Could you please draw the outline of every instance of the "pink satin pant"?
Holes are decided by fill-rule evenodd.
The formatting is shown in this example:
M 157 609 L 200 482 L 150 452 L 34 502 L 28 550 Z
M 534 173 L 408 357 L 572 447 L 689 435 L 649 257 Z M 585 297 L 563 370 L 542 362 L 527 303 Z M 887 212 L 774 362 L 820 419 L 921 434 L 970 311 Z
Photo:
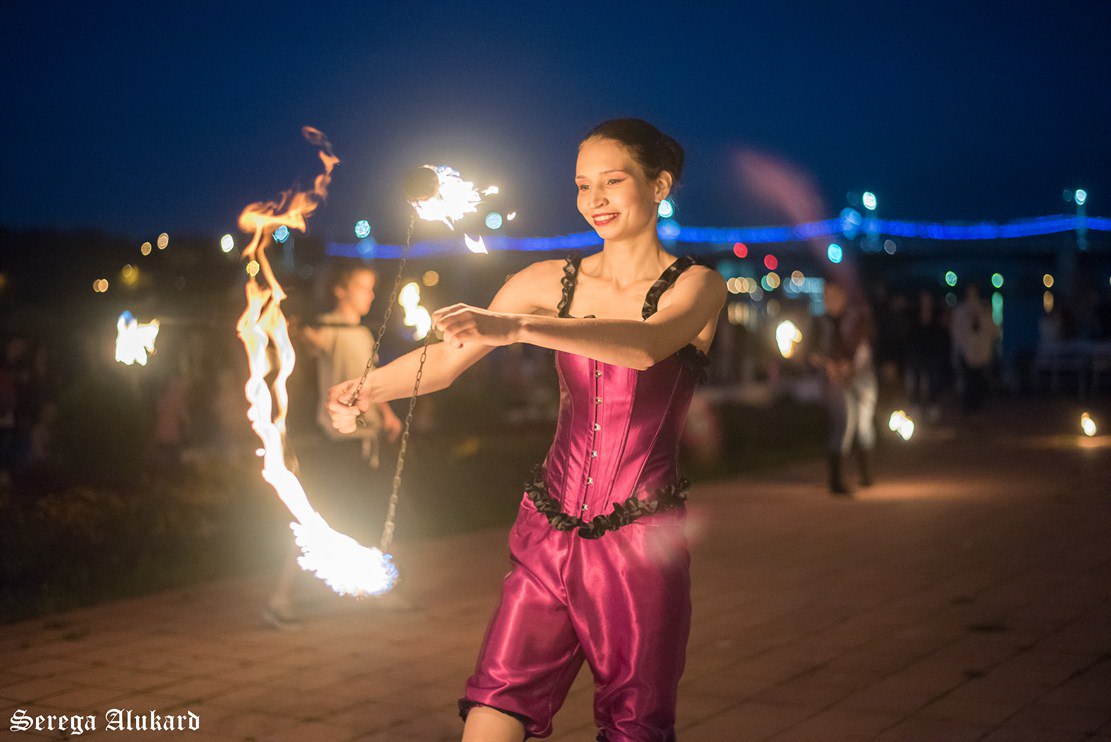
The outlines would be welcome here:
M 489 706 L 523 719 L 529 737 L 549 737 L 553 720 L 585 658 L 595 678 L 594 718 L 605 742 L 666 742 L 674 739 L 677 685 L 683 671 L 690 624 L 689 559 L 681 510 L 649 516 L 594 540 L 555 530 L 526 498 L 509 536 L 512 569 L 505 579 L 501 598 L 487 631 L 474 674 L 468 681 L 460 705 L 465 713 L 473 704 Z

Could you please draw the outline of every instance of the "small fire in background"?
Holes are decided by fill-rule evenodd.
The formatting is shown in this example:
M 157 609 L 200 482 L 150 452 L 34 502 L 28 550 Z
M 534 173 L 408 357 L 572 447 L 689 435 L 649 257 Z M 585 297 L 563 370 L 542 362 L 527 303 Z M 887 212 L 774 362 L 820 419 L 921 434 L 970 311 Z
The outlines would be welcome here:
M 136 363 L 145 366 L 149 355 L 154 353 L 155 342 L 159 329 L 159 321 L 155 319 L 147 323 L 139 323 L 129 311 L 124 311 L 119 317 L 117 323 L 117 336 L 115 354 L 115 358 L 118 362 L 128 365 Z
M 797 347 L 803 338 L 802 334 L 798 327 L 790 320 L 784 320 L 776 327 L 776 341 L 781 355 L 785 358 L 792 358 Z
M 420 289 L 417 283 L 411 281 L 401 289 L 398 296 L 398 302 L 404 310 L 403 325 L 411 327 L 415 327 L 413 339 L 418 340 L 424 339 L 431 330 L 432 322 L 429 311 L 419 304 L 420 300 Z
M 290 525 L 302 554 L 298 561 L 302 568 L 317 575 L 337 593 L 362 596 L 385 593 L 395 585 L 398 575 L 391 556 L 375 548 L 369 548 L 330 527 L 320 514 L 313 509 L 295 473 L 287 466 L 285 449 L 286 423 L 289 398 L 286 384 L 296 360 L 281 302 L 286 296 L 264 252 L 276 231 L 281 228 L 305 231 L 307 218 L 326 197 L 332 171 L 339 161 L 323 133 L 311 127 L 304 127 L 301 134 L 318 149 L 324 172 L 317 176 L 310 191 L 289 190 L 276 200 L 249 204 L 238 218 L 241 229 L 254 235 L 243 253 L 248 269 L 246 288 L 247 307 L 236 325 L 247 354 L 250 374 L 244 391 L 249 403 L 248 418 L 262 442 L 262 477 L 270 484 L 297 521 Z M 261 273 L 263 284 L 257 278 Z
M 915 424 L 903 410 L 896 410 L 890 416 L 888 425 L 889 429 L 897 434 L 905 441 L 909 441 L 913 435 L 915 428 Z
M 1091 413 L 1085 412 L 1081 415 L 1080 424 L 1081 429 L 1086 436 L 1092 437 L 1096 435 L 1097 431 L 1097 426 L 1090 414 Z

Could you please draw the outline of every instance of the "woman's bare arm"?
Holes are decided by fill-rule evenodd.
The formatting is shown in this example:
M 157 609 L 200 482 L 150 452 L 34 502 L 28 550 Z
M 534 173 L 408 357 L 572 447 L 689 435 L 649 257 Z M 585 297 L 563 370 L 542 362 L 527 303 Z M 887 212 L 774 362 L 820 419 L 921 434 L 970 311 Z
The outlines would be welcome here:
M 418 348 L 371 372 L 354 407 L 347 405 L 358 383 L 356 378 L 330 388 L 328 408 L 335 428 L 341 432 L 354 431 L 356 416 L 373 404 L 406 398 L 411 395 L 423 348 Z M 492 300 L 488 312 L 526 315 L 544 310 L 545 304 L 558 295 L 560 270 L 561 261 L 545 261 L 525 268 L 507 281 Z M 494 346 L 475 343 L 459 344 L 433 343 L 427 349 L 427 358 L 423 369 L 420 393 L 427 394 L 447 388 L 465 371 L 490 352 Z
M 683 274 L 669 291 L 667 305 L 646 320 L 562 318 L 494 311 L 456 304 L 433 314 L 435 325 L 444 332 L 445 344 L 464 349 L 475 344 L 486 347 L 521 342 L 585 356 L 604 362 L 637 369 L 648 368 L 696 339 L 706 328 L 711 326 L 725 302 L 726 292 L 724 281 L 716 271 L 699 267 Z M 528 290 L 523 286 L 513 290 Z

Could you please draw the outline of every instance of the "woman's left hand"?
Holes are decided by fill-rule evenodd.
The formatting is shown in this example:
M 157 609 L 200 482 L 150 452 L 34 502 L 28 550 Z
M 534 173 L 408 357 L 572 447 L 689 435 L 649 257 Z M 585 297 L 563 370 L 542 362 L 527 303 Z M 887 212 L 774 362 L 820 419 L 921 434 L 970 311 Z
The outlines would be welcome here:
M 472 342 L 490 346 L 502 346 L 517 342 L 520 325 L 518 317 L 514 315 L 495 312 L 464 304 L 456 304 L 438 310 L 432 314 L 433 326 L 443 333 L 444 341 L 456 347 Z

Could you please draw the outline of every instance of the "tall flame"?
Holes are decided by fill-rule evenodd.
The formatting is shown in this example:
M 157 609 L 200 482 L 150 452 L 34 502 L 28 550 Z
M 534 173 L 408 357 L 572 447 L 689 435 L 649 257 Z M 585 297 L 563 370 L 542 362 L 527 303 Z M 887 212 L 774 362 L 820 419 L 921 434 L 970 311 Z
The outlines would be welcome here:
M 302 554 L 299 564 L 325 581 L 336 593 L 362 595 L 384 593 L 394 586 L 398 574 L 390 556 L 377 549 L 365 547 L 349 537 L 332 529 L 312 507 L 296 474 L 287 467 L 285 452 L 286 420 L 289 399 L 286 383 L 295 365 L 295 354 L 280 302 L 286 297 L 264 253 L 278 226 L 305 231 L 307 218 L 326 197 L 332 171 L 338 162 L 325 135 L 312 127 L 303 127 L 304 138 L 319 148 L 324 171 L 316 177 L 311 191 L 286 190 L 278 200 L 249 204 L 239 216 L 240 229 L 254 234 L 242 257 L 256 262 L 260 269 L 250 273 L 246 285 L 247 305 L 236 326 L 247 353 L 250 374 L 244 391 L 249 403 L 248 418 L 262 442 L 262 474 L 297 521 L 290 525 Z M 272 368 L 268 349 L 273 344 L 276 368 Z M 272 383 L 273 394 L 266 378 L 273 369 L 276 373 Z M 258 284 L 257 273 L 262 273 L 266 286 Z

